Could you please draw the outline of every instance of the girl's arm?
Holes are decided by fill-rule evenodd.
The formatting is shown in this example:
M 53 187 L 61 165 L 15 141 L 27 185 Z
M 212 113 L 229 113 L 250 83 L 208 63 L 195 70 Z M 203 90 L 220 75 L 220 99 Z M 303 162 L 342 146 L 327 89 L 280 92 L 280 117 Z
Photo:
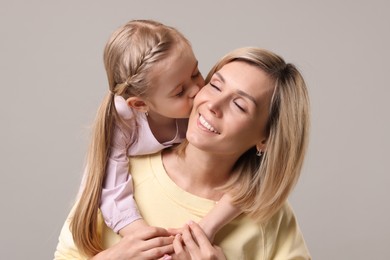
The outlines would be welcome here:
M 105 223 L 114 231 L 123 235 L 122 229 L 132 223 L 142 218 L 139 212 L 135 201 L 133 197 L 133 188 L 132 177 L 129 173 L 129 161 L 127 153 L 128 149 L 132 142 L 134 137 L 131 131 L 134 127 L 134 115 L 132 110 L 128 106 L 122 97 L 117 96 L 115 99 L 116 110 L 121 118 L 129 127 L 124 127 L 121 122 L 117 122 L 114 128 L 113 135 L 111 141 L 110 154 L 108 159 L 101 197 L 100 207 Z M 138 222 L 135 226 L 139 226 L 144 221 Z
M 119 242 L 103 251 L 91 258 L 84 255 L 82 253 L 77 247 L 74 242 L 72 233 L 70 230 L 69 225 L 73 216 L 74 207 L 69 214 L 61 230 L 59 237 L 57 246 L 54 255 L 54 260 L 71 260 L 114 259 L 160 259 L 166 254 L 173 254 L 173 246 L 172 244 L 174 237 L 165 229 L 157 227 L 149 227 L 144 228 L 138 232 L 135 232 L 130 235 L 123 237 Z M 99 212 L 98 219 L 99 232 L 104 234 L 104 224 L 102 223 L 102 219 Z M 115 241 L 115 235 L 106 237 L 109 244 Z
M 118 243 L 111 247 L 103 251 L 88 260 L 94 260 L 119 259 L 171 259 L 171 257 L 167 258 L 163 256 L 167 256 L 173 253 L 173 244 L 174 237 L 169 234 L 165 229 L 156 227 L 149 227 L 149 226 L 136 233 L 133 233 L 123 237 Z
M 231 204 L 231 197 L 227 192 L 220 200 L 216 205 L 204 218 L 200 220 L 199 224 L 211 242 L 213 241 L 216 233 L 224 226 L 235 218 L 243 212 L 237 207 Z

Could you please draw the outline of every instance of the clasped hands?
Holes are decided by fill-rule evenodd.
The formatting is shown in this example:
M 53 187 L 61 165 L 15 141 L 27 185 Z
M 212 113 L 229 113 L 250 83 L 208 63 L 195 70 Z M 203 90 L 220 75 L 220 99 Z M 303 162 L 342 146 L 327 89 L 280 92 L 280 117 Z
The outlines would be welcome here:
M 149 259 L 172 260 L 179 260 L 226 259 L 221 248 L 212 244 L 197 222 L 190 221 L 181 228 L 177 229 L 166 229 L 158 227 L 154 227 L 147 225 L 145 221 L 141 219 L 134 222 L 120 231 L 123 237 L 119 243 L 93 257 L 93 259 L 115 259 L 120 260 L 137 259 L 144 260 Z

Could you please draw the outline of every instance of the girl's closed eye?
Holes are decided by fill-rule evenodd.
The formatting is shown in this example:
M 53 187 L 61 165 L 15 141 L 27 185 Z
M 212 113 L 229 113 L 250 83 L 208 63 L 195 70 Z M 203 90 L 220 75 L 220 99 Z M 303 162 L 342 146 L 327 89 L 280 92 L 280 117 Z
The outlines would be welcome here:
M 199 77 L 201 74 L 199 70 L 198 70 L 192 75 L 191 76 L 192 79 Z
M 174 96 L 175 97 L 181 97 L 184 93 L 184 89 L 183 88 L 179 90 Z

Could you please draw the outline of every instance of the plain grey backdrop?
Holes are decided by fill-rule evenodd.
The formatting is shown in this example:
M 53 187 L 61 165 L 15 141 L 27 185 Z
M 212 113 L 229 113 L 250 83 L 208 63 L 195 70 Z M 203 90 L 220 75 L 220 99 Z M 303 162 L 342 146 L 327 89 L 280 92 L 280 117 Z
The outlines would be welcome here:
M 1 75 L 0 114 L 1 129 L 0 150 L 1 183 L 0 194 L 0 259 L 52 259 L 59 233 L 78 189 L 89 136 L 89 129 L 98 106 L 107 90 L 106 78 L 102 60 L 103 48 L 110 34 L 119 26 L 131 19 L 154 19 L 175 27 L 182 31 L 192 43 L 204 76 L 220 56 L 237 47 L 256 46 L 271 49 L 299 67 L 307 82 L 312 104 L 312 126 L 310 146 L 301 179 L 290 198 L 313 259 L 390 259 L 390 191 L 389 149 L 390 145 L 390 88 L 389 84 L 390 36 L 390 5 L 388 1 L 313 1 L 305 0 L 253 1 L 246 0 L 234 1 L 93 1 L 57 0 L 37 1 L 0 0 L 0 71 Z

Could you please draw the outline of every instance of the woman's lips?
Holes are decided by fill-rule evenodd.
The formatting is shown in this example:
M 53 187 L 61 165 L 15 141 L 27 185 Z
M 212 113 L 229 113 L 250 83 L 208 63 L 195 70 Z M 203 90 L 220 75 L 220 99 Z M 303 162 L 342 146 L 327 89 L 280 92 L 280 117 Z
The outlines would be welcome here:
M 205 128 L 209 131 L 214 133 L 216 134 L 220 134 L 220 132 L 213 126 L 200 114 L 199 115 L 199 123 Z

